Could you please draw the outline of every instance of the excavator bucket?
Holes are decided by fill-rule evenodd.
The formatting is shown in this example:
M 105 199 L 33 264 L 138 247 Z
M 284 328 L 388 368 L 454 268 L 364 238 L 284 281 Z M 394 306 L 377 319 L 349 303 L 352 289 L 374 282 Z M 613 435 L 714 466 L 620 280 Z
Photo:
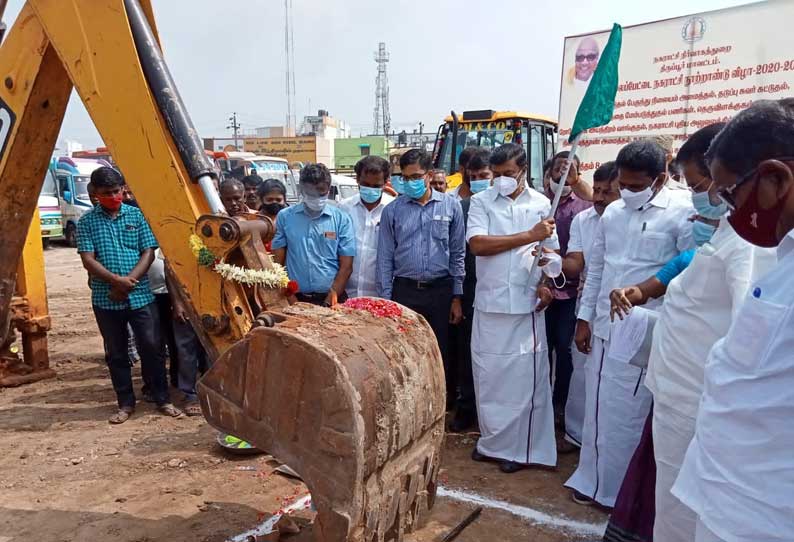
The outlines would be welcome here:
M 300 474 L 310 490 L 317 514 L 312 530 L 312 539 L 318 542 L 367 542 L 402 541 L 404 534 L 420 526 L 433 504 L 444 433 L 445 386 L 442 362 L 435 337 L 426 321 L 405 307 L 399 317 L 384 317 L 362 310 L 341 307 L 333 310 L 299 303 L 272 314 L 275 327 L 258 327 L 224 353 L 198 384 L 203 413 L 214 427 L 246 440 L 289 465 Z

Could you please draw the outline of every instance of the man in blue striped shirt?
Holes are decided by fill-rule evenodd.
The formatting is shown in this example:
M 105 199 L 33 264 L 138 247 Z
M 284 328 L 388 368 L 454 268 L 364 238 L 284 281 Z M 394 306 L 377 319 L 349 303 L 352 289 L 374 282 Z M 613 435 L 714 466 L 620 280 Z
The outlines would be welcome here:
M 437 339 L 445 367 L 448 407 L 454 403 L 456 377 L 447 356 L 449 323 L 458 324 L 463 318 L 462 305 L 465 247 L 465 230 L 462 209 L 455 197 L 433 190 L 430 186 L 431 157 L 420 149 L 411 149 L 400 158 L 400 166 L 404 183 L 404 193 L 384 209 L 382 214 L 377 262 L 377 284 L 380 297 L 393 300 L 419 313 L 428 321 Z

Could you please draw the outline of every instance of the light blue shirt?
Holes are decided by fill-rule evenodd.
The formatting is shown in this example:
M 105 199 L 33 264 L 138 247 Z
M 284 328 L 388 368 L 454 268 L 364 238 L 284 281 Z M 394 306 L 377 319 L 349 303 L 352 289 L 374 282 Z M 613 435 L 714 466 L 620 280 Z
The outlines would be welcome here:
M 328 293 L 339 270 L 339 256 L 356 256 L 356 240 L 352 220 L 349 215 L 335 206 L 327 205 L 319 216 L 313 218 L 307 214 L 302 202 L 279 212 L 276 219 L 276 233 L 271 245 L 272 249 L 286 248 L 286 266 L 289 277 L 298 282 L 300 293 Z
M 401 196 L 385 207 L 381 216 L 380 236 L 378 245 L 377 274 L 379 297 L 391 299 L 393 279 L 398 276 L 424 282 L 449 276 L 454 280 L 453 294 L 459 296 L 463 293 L 465 246 L 465 228 L 461 205 L 454 196 L 433 191 L 430 200 L 423 206 L 407 196 Z

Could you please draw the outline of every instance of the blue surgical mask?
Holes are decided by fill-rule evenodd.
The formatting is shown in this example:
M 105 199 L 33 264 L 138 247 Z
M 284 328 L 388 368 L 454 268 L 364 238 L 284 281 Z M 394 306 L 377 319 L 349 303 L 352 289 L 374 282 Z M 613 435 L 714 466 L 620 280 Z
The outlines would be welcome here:
M 382 196 L 382 188 L 377 188 L 362 186 L 359 187 L 360 196 L 361 200 L 366 203 L 371 204 L 377 202 Z
M 318 213 L 322 212 L 326 205 L 328 200 L 328 196 L 312 196 L 304 194 L 303 201 L 304 205 L 311 211 Z
M 703 192 L 695 193 L 692 194 L 692 199 L 693 205 L 699 215 L 705 218 L 717 220 L 719 219 L 728 212 L 727 204 L 720 200 L 720 204 L 715 206 L 711 202 L 708 191 Z
M 401 176 L 396 175 L 391 177 L 391 182 L 392 188 L 399 194 L 404 194 L 405 190 L 404 182 Z
M 693 237 L 695 242 L 698 247 L 702 246 L 710 241 L 716 229 L 716 227 L 698 220 L 695 220 L 693 224 Z
M 427 189 L 424 178 L 419 178 L 421 179 L 409 180 L 404 179 L 405 187 L 405 195 L 413 199 L 419 199 L 426 193 Z
M 481 180 L 470 180 L 470 188 L 472 192 L 476 194 L 485 190 L 490 187 L 491 180 L 487 179 Z

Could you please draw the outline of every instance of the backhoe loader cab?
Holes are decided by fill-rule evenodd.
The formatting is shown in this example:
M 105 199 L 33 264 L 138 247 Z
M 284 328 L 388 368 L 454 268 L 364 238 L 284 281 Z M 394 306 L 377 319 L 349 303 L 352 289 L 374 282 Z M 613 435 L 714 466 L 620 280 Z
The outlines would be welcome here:
M 453 112 L 439 127 L 433 153 L 433 167 L 444 169 L 450 175 L 458 170 L 458 157 L 465 147 L 483 147 L 492 150 L 505 143 L 518 143 L 525 147 L 528 158 L 530 178 L 537 189 L 541 184 L 543 163 L 553 156 L 555 148 L 557 122 L 550 118 L 521 112 L 484 110 L 465 111 L 460 118 Z

